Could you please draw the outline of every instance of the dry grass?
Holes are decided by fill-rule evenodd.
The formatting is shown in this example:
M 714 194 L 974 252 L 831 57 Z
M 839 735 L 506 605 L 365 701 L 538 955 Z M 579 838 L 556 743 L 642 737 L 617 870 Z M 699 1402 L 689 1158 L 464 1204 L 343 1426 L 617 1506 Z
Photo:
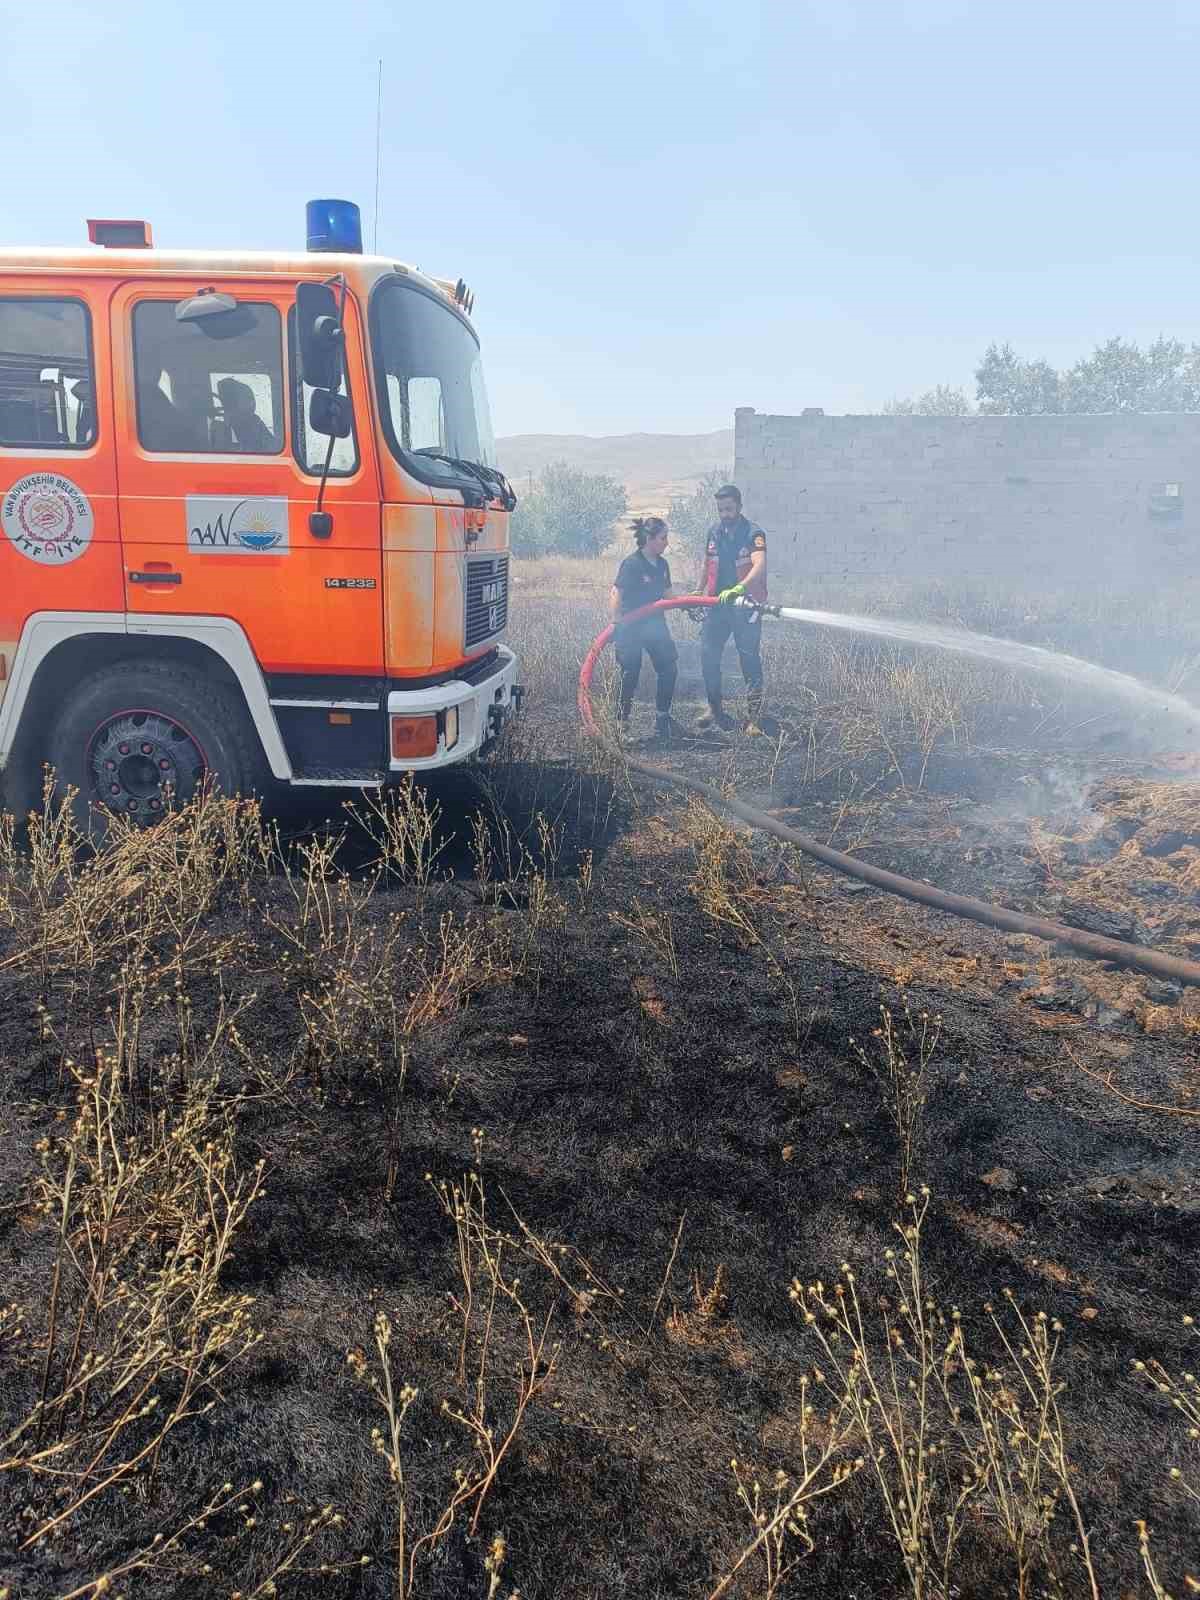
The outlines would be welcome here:
M 314 836 L 287 849 L 251 806 L 204 796 L 148 833 L 119 826 L 99 845 L 82 837 L 65 808 L 44 807 L 21 844 L 8 818 L 0 832 L 0 924 L 10 939 L 3 967 L 37 975 L 41 1042 L 59 1053 L 58 1078 L 74 1105 L 38 1145 L 27 1207 L 30 1228 L 54 1237 L 41 1301 L 8 1304 L 0 1315 L 0 1355 L 20 1374 L 25 1398 L 0 1435 L 0 1477 L 22 1483 L 23 1551 L 45 1551 L 68 1539 L 101 1503 L 130 1492 L 152 1504 L 165 1455 L 180 1436 L 196 1437 L 262 1339 L 253 1296 L 225 1286 L 230 1259 L 266 1186 L 263 1160 L 245 1168 L 235 1151 L 244 1108 L 265 1098 L 289 1106 L 311 1093 L 318 1109 L 366 1072 L 395 1085 L 384 1204 L 397 1188 L 399 1120 L 409 1041 L 489 987 L 523 976 L 540 982 L 545 932 L 562 910 L 551 884 L 562 832 L 543 815 L 533 818 L 533 848 L 496 829 L 524 914 L 422 915 L 439 854 L 436 809 L 411 783 L 369 809 L 366 823 L 379 851 L 373 867 L 355 880 L 337 864 L 342 835 Z M 481 1337 L 483 1353 L 470 1392 L 444 1414 L 469 1436 L 477 1461 L 417 1550 L 441 1539 L 463 1509 L 473 1528 L 525 1412 L 554 1371 L 544 1324 L 536 1334 L 474 1176 L 442 1193 L 463 1274 L 463 1351 Z M 218 994 L 206 1028 L 197 1024 L 191 989 L 239 954 L 255 965 L 244 936 L 215 931 L 229 909 L 255 918 L 297 1007 L 299 1042 L 282 1073 L 262 1059 L 241 1032 L 256 993 Z M 117 1592 L 137 1572 L 186 1575 L 213 1569 L 195 1555 L 210 1521 L 240 1515 L 249 1534 L 259 1522 L 243 1492 L 226 1485 L 149 1543 L 69 1591 L 73 1600 Z M 294 1512 L 244 1593 L 267 1597 L 287 1578 L 341 1573 L 361 1566 L 361 1554 L 330 1555 L 345 1519 L 331 1505 Z M 493 1444 L 490 1340 L 501 1311 L 517 1318 L 531 1343 L 511 1429 Z M 385 875 L 410 886 L 412 911 L 379 916 L 373 901 Z M 104 995 L 107 1036 L 76 1059 L 80 1019 L 93 1016 Z M 388 1377 L 395 1463 L 405 1400 L 391 1394 Z M 489 1570 L 498 1582 L 504 1555 L 493 1549 Z
M 693 866 L 688 889 L 707 918 L 731 930 L 741 943 L 758 954 L 778 989 L 786 1025 L 786 1042 L 791 1055 L 800 1053 L 806 1034 L 807 1007 L 787 954 L 785 936 L 770 917 L 771 897 L 750 849 L 746 832 L 732 830 L 704 801 L 689 797 L 684 814 L 683 830 L 691 849 Z
M 120 828 L 96 846 L 47 806 L 24 844 L 0 821 L 0 974 L 35 998 L 46 1124 L 18 1199 L 30 1262 L 18 1296 L 0 1314 L 6 1408 L 0 1477 L 19 1487 L 25 1559 L 74 1561 L 62 1597 L 151 1592 L 444 1594 L 454 1550 L 475 1552 L 469 1592 L 498 1599 L 513 1566 L 536 1545 L 540 1508 L 564 1470 L 599 1469 L 625 1493 L 669 1460 L 653 1491 L 680 1493 L 679 1520 L 697 1524 L 686 1471 L 721 1480 L 724 1502 L 695 1533 L 706 1565 L 688 1593 L 780 1597 L 802 1590 L 836 1498 L 851 1496 L 864 1539 L 888 1538 L 914 1600 L 938 1600 L 973 1581 L 982 1545 L 1010 1594 L 1099 1592 L 1064 1386 L 1078 1370 L 1058 1324 L 1001 1294 L 969 1337 L 964 1316 L 940 1303 L 924 1259 L 935 1216 L 924 1193 L 907 1203 L 896 1253 L 872 1265 L 870 1237 L 856 1236 L 866 1265 L 792 1285 L 807 1344 L 790 1351 L 778 1322 L 755 1341 L 739 1286 L 740 1258 L 713 1225 L 672 1285 L 685 1228 L 678 1207 L 635 1284 L 638 1217 L 605 1268 L 591 1245 L 560 1238 L 526 1205 L 577 1187 L 589 1138 L 605 1163 L 649 1161 L 605 1125 L 621 1079 L 636 1071 L 602 1002 L 588 1024 L 609 1028 L 603 1054 L 578 1062 L 568 935 L 582 918 L 597 945 L 623 927 L 669 997 L 649 1034 L 674 1026 L 697 949 L 724 942 L 752 952 L 778 1004 L 755 1037 L 760 1055 L 711 1087 L 775 1127 L 779 1074 L 832 1075 L 828 1054 L 806 1058 L 814 992 L 755 851 L 702 805 L 691 805 L 673 836 L 691 895 L 662 896 L 654 883 L 603 901 L 606 861 L 586 848 L 567 887 L 583 779 L 561 773 L 519 725 L 484 771 L 468 881 L 446 885 L 443 820 L 425 791 L 410 784 L 365 810 L 369 864 L 347 872 L 339 833 L 285 844 L 251 808 L 206 797 L 150 834 Z M 221 1461 L 223 1407 L 246 1450 L 265 1337 L 293 1355 L 239 1268 L 268 1227 L 267 1186 L 309 1182 L 296 1147 L 321 1144 L 349 1119 L 343 1187 L 315 1204 L 346 1207 L 347 1228 L 325 1244 L 354 1258 L 358 1338 L 334 1416 L 336 1469 L 348 1500 L 372 1501 L 371 1471 L 385 1479 L 386 1537 L 370 1544 L 360 1517 L 278 1485 L 231 1488 Z M 784 734 L 805 743 L 810 781 L 871 752 L 917 789 L 939 744 L 973 739 L 979 714 L 1016 689 L 985 676 L 949 679 L 891 654 L 848 649 L 804 655 L 793 679 L 779 665 L 776 686 L 805 706 Z M 474 1011 L 490 1070 L 515 1055 L 499 1088 L 521 1108 L 599 1078 L 592 1129 L 570 1104 L 556 1141 L 484 1178 L 482 1132 L 465 1177 L 419 1183 L 456 1093 L 467 1099 L 459 1029 Z M 884 1086 L 906 1194 L 918 1170 L 937 1024 L 920 1011 L 883 1022 L 861 1054 Z M 784 1383 L 793 1356 L 794 1425 L 769 1461 L 730 1460 L 721 1432 L 740 1424 L 712 1374 L 728 1366 L 767 1386 Z M 1195 1379 L 1153 1358 L 1136 1375 L 1183 1431 L 1165 1434 L 1164 1494 L 1197 1498 Z M 567 606 L 540 667 L 559 687 L 591 636 L 585 606 Z M 686 1168 L 732 1185 L 760 1159 L 745 1143 L 720 1167 L 695 1137 Z M 278 1174 L 264 1169 L 260 1143 L 272 1117 L 288 1123 Z M 115 1538 L 131 1506 L 151 1517 L 162 1502 L 158 1537 Z M 384 1256 L 379 1239 L 412 1229 L 429 1258 Z M 1140 1550 L 1152 1593 L 1169 1561 L 1147 1527 Z M 755 1171 L 768 1197 L 762 1228 L 782 1227 L 785 1189 Z M 517 994 L 525 1008 L 494 1025 L 480 1001 Z M 662 1082 L 648 1073 L 635 1091 L 664 1123 Z M 271 1049 L 262 1037 L 257 974 L 271 981 Z M 353 1232 L 346 1198 L 366 1191 L 373 1225 Z M 684 1466 L 671 1411 L 698 1418 Z M 562 994 L 558 1035 L 529 1046 Z M 589 1444 L 573 1455 L 559 1441 L 568 1424 Z M 181 1502 L 166 1503 L 181 1461 L 188 1464 Z M 652 1159 L 677 1158 L 657 1124 Z M 304 1415 L 291 1421 L 302 1453 L 310 1436 Z M 424 1206 L 437 1233 L 416 1235 Z
M 620 560 L 628 552 L 626 548 L 616 546 L 596 558 L 575 558 L 558 555 L 514 558 L 512 581 L 514 591 L 524 598 L 542 601 L 594 602 L 599 595 L 605 603 L 614 573 Z
M 252 1351 L 261 1336 L 252 1321 L 253 1298 L 224 1288 L 221 1281 L 237 1237 L 263 1190 L 263 1164 L 243 1172 L 233 1154 L 237 1101 L 220 1103 L 215 1078 L 192 1078 L 180 1094 L 146 1105 L 132 1092 L 134 1045 L 127 1033 L 137 1000 L 117 1006 L 116 1037 L 85 1067 L 67 1063 L 76 1091 L 76 1115 L 64 1132 L 41 1140 L 31 1197 L 34 1213 L 53 1229 L 57 1242 L 39 1334 L 27 1323 L 25 1355 L 39 1367 L 35 1400 L 0 1442 L 0 1472 L 21 1474 L 28 1482 L 26 1549 L 51 1541 L 94 1500 L 136 1479 L 152 1499 L 163 1448 L 172 1435 L 216 1406 L 226 1374 Z
M 633 933 L 645 944 L 648 954 L 648 966 L 657 964 L 673 978 L 679 979 L 680 969 L 671 914 L 665 910 L 656 910 L 635 900 L 628 913 L 616 912 L 610 913 L 613 921 Z

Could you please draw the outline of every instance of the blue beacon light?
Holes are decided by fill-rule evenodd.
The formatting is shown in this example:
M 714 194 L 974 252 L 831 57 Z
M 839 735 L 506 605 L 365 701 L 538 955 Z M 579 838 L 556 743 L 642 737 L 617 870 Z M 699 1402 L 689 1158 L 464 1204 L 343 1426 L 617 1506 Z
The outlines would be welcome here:
M 318 199 L 309 201 L 306 206 L 306 223 L 307 249 L 311 252 L 333 252 L 362 253 L 362 232 L 360 210 L 353 202 L 337 199 Z

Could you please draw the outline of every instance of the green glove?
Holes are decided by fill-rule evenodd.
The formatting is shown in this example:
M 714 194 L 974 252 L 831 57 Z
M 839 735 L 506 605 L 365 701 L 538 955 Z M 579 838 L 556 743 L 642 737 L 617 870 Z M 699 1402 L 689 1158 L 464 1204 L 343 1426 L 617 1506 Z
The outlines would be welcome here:
M 739 583 L 717 594 L 718 602 L 722 604 L 731 604 L 737 599 L 745 595 L 746 589 L 744 583 Z

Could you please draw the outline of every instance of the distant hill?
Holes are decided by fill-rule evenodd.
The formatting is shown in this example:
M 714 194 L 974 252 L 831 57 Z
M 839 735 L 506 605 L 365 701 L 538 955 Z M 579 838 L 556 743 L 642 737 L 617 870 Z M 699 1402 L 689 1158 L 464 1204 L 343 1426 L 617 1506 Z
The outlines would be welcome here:
M 688 494 L 704 474 L 714 468 L 731 470 L 733 454 L 733 429 L 726 429 L 704 434 L 682 435 L 641 433 L 602 437 L 544 434 L 530 434 L 502 437 L 496 441 L 499 463 L 520 494 L 530 482 L 551 462 L 564 461 L 580 470 L 614 477 L 625 485 L 632 510 L 665 509 L 672 495 Z

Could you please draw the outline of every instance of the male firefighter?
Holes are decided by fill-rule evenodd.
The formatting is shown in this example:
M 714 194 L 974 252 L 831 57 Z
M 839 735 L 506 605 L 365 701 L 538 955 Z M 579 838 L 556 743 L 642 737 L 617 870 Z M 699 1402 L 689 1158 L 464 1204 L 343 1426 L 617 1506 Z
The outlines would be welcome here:
M 744 730 L 749 734 L 759 734 L 763 695 L 763 674 L 760 649 L 762 612 L 734 605 L 740 597 L 764 603 L 767 597 L 766 533 L 743 515 L 741 490 L 731 484 L 720 487 L 715 496 L 719 519 L 709 532 L 700 593 L 716 596 L 721 604 L 705 609 L 700 641 L 702 671 L 709 709 L 696 722 L 697 729 L 733 729 L 734 723 L 722 708 L 721 656 L 732 633 L 746 687 L 749 718 Z

